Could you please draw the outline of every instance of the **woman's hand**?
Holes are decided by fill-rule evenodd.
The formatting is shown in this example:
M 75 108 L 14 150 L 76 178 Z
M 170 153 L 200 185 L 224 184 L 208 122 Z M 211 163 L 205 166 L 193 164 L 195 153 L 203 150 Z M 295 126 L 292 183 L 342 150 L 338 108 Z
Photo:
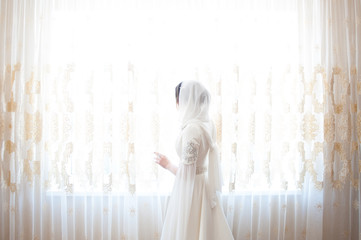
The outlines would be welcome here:
M 154 161 L 161 166 L 166 169 L 173 173 L 175 176 L 178 169 L 178 167 L 172 164 L 166 156 L 159 153 L 158 152 L 154 152 L 155 156 L 155 160 Z
M 164 168 L 167 169 L 170 162 L 168 158 L 164 155 L 161 154 L 157 152 L 154 152 L 155 156 L 155 162 Z

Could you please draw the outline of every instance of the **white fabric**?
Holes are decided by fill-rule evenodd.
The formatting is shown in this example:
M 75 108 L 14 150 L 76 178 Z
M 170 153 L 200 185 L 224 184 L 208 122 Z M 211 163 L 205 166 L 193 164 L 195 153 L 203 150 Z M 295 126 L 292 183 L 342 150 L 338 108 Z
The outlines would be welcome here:
M 207 177 L 206 171 L 201 171 L 197 175 L 197 169 L 207 169 L 208 165 L 208 153 L 211 146 L 208 142 L 203 129 L 196 123 L 190 123 L 185 126 L 177 140 L 176 149 L 180 159 L 179 168 L 176 175 L 175 184 L 169 202 L 166 215 L 164 222 L 161 239 L 166 240 L 192 240 L 233 239 L 231 231 L 228 225 L 220 203 L 220 198 L 209 199 L 209 186 L 212 181 L 209 176 Z M 218 161 L 218 159 L 213 160 Z
M 194 81 L 183 81 L 181 87 L 179 97 L 179 108 L 180 122 L 182 130 L 176 142 L 176 150 L 180 159 L 179 167 L 176 176 L 175 182 L 166 215 L 161 238 L 166 240 L 175 239 L 183 240 L 188 239 L 224 239 L 233 239 L 232 234 L 227 224 L 225 216 L 219 202 L 220 198 L 216 195 L 216 191 L 221 191 L 221 173 L 219 169 L 219 161 L 216 143 L 216 135 L 213 123 L 209 119 L 209 106 L 211 98 L 209 92 L 201 83 Z
M 210 115 L 215 124 L 218 147 L 224 180 L 222 206 L 235 239 L 324 239 L 331 240 L 360 238 L 361 227 L 360 192 L 361 85 L 360 81 L 361 63 L 361 2 L 357 0 L 238 0 L 206 1 L 120 0 L 0 0 L 0 239 L 20 240 L 25 239 L 160 239 L 167 207 L 166 200 L 173 184 L 171 174 L 160 170 L 152 161 L 152 151 L 159 151 L 173 159 L 177 157 L 173 141 L 177 135 L 177 118 L 174 97 L 174 86 L 182 79 L 195 79 L 209 86 L 214 110 Z M 202 177 L 196 171 L 193 191 L 205 197 Z M 211 175 L 212 163 L 210 155 L 208 169 L 203 175 Z
M 209 108 L 211 97 L 208 91 L 201 83 L 194 81 L 184 81 L 182 83 L 179 95 L 179 120 L 182 128 L 184 128 L 188 123 L 196 121 L 201 122 L 209 122 Z
M 201 128 L 205 139 L 209 145 L 208 184 L 207 194 L 210 199 L 212 208 L 216 205 L 217 191 L 219 195 L 222 190 L 223 181 L 221 169 L 219 161 L 219 153 L 216 141 L 216 132 L 214 124 L 210 121 L 209 112 L 211 97 L 209 91 L 200 83 L 196 81 L 183 81 L 181 87 L 179 97 L 179 121 L 183 130 L 188 124 L 195 124 Z

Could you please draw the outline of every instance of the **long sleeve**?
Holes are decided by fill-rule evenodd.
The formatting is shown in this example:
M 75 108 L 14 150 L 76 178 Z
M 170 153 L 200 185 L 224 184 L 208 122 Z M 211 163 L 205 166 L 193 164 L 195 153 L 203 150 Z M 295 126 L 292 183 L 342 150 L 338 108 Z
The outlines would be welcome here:
M 182 150 L 181 163 L 185 165 L 190 165 L 196 163 L 198 157 L 199 145 L 199 139 L 197 140 L 196 138 L 192 138 L 190 139 L 186 139 L 182 144 L 183 149 Z
M 181 147 L 180 161 L 172 193 L 168 207 L 165 222 L 170 228 L 172 228 L 172 231 L 163 231 L 161 239 L 166 239 L 185 240 L 186 236 L 192 202 L 195 178 L 196 176 L 196 167 L 201 140 L 200 136 L 198 134 L 200 130 L 190 126 L 183 130 L 180 143 Z

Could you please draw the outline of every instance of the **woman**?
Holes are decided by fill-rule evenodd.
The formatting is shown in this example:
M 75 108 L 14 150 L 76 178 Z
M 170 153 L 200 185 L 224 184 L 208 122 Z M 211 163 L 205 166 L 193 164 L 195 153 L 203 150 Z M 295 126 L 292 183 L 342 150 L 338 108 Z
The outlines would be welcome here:
M 216 133 L 214 125 L 209 117 L 210 94 L 200 82 L 188 81 L 179 84 L 176 88 L 176 101 L 179 114 L 181 127 L 181 131 L 176 143 L 176 150 L 180 160 L 179 166 L 172 164 L 167 157 L 159 153 L 155 152 L 155 160 L 159 165 L 175 174 L 176 177 L 173 190 L 169 201 L 162 233 L 161 239 L 166 240 L 223 240 L 234 239 L 228 225 L 220 203 L 221 179 L 221 174 L 218 159 L 218 151 L 216 143 Z

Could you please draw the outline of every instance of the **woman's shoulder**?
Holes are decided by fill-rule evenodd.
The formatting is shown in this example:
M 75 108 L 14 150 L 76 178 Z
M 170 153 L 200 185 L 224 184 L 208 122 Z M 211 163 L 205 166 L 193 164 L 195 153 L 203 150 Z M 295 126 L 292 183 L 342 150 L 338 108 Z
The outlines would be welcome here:
M 196 123 L 189 123 L 183 128 L 182 132 L 182 136 L 188 138 L 192 138 L 201 139 L 202 137 L 203 131 L 200 125 Z
M 207 142 L 212 143 L 212 139 L 216 138 L 215 137 L 215 131 L 213 122 L 201 123 L 197 122 L 193 122 L 188 124 L 183 128 L 182 135 L 183 140 L 188 139 L 194 139 L 198 141 L 199 142 Z

